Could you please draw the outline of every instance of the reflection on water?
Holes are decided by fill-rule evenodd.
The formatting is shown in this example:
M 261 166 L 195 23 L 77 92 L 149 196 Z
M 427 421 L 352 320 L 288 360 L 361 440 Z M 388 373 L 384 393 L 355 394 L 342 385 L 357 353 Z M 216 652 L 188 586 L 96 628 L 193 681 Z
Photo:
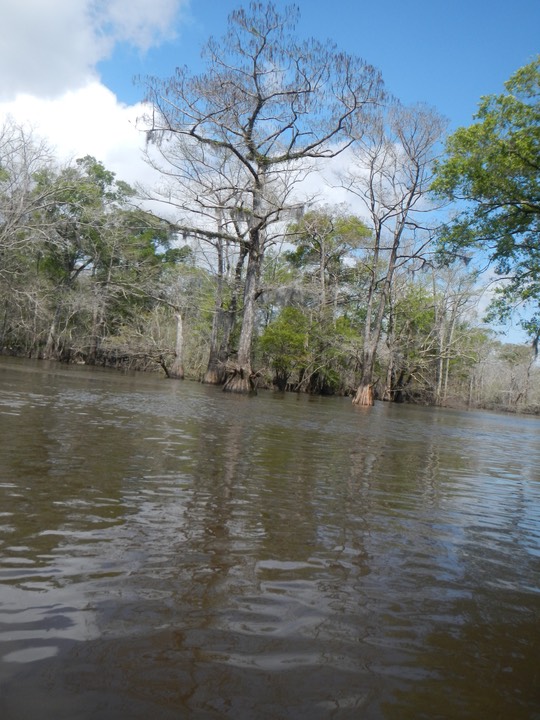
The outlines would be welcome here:
M 368 412 L 353 408 L 348 400 L 260 394 L 257 398 L 236 397 L 197 384 L 0 358 L 0 716 L 3 720 L 155 718 L 392 718 L 540 718 L 538 646 L 540 642 L 540 425 L 538 420 L 378 404 Z

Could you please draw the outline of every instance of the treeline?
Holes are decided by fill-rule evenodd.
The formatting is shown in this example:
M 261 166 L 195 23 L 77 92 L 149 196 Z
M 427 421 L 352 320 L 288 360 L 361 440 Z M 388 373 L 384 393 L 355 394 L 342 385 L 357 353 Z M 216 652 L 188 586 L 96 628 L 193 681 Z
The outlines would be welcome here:
M 0 345 L 2 352 L 24 356 L 132 369 L 157 369 L 172 377 L 189 377 L 223 384 L 236 350 L 243 307 L 245 260 L 240 247 L 210 238 L 183 238 L 174 225 L 140 209 L 136 192 L 89 156 L 62 167 L 41 143 L 14 124 L 7 124 L 1 134 L 1 188 Z M 374 272 L 372 238 L 366 223 L 337 206 L 312 209 L 287 226 L 287 245 L 274 244 L 265 257 L 258 291 L 253 350 L 254 382 L 260 386 L 323 394 L 354 394 L 361 373 L 367 301 Z M 413 274 L 404 268 L 396 272 L 383 319 L 382 338 L 375 364 L 376 393 L 382 400 L 512 406 L 533 404 L 530 355 L 527 348 L 502 345 L 470 322 L 477 297 L 473 278 L 464 267 L 440 268 L 428 264 Z
M 230 392 L 250 392 L 261 386 L 310 393 L 351 395 L 358 405 L 371 405 L 375 399 L 475 406 L 533 407 L 540 403 L 535 393 L 535 366 L 528 348 L 502 345 L 474 322 L 478 292 L 467 252 L 436 243 L 437 222 L 432 192 L 435 156 L 446 126 L 436 112 L 422 106 L 407 109 L 386 94 L 379 72 L 365 63 L 312 40 L 302 44 L 295 36 L 296 11 L 255 3 L 232 14 L 222 42 L 208 41 L 206 71 L 196 76 L 181 68 L 168 80 L 149 78 L 143 81 L 148 109 L 146 160 L 162 174 L 158 188 L 131 188 L 91 156 L 61 166 L 44 144 L 13 123 L 6 123 L 0 134 L 0 347 L 4 353 L 125 368 L 158 369 L 170 377 L 189 377 L 224 386 Z M 314 173 L 329 180 L 351 199 L 346 205 L 328 205 L 306 190 Z

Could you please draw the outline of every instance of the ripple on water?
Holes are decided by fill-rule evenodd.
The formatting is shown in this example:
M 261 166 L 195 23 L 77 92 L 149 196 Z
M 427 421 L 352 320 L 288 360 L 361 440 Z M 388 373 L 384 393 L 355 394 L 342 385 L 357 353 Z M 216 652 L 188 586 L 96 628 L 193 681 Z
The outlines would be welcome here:
M 0 681 L 16 711 L 29 696 L 67 708 L 52 718 L 129 717 L 327 718 L 426 717 L 494 717 L 530 718 L 537 709 L 540 590 L 540 429 L 535 421 L 378 404 L 370 413 L 356 413 L 348 400 L 262 395 L 257 398 L 231 398 L 213 388 L 188 383 L 177 384 L 78 371 L 60 376 L 26 373 L 31 392 L 10 388 L 7 409 L 23 415 L 0 420 L 2 481 L 0 487 Z

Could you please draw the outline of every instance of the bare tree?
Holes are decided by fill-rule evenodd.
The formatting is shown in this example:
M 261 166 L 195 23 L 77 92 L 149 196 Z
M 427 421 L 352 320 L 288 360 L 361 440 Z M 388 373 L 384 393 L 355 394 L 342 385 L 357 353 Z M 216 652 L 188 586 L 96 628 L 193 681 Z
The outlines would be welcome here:
M 212 193 L 183 205 L 184 221 L 178 223 L 179 229 L 196 236 L 220 237 L 227 242 L 244 244 L 247 249 L 247 265 L 244 282 L 242 322 L 236 357 L 224 389 L 237 392 L 247 392 L 253 388 L 254 376 L 251 354 L 261 270 L 266 248 L 275 240 L 281 223 L 290 220 L 290 208 L 299 202 L 292 192 L 316 160 L 335 156 L 351 143 L 351 125 L 362 126 L 365 117 L 383 97 L 382 83 L 379 73 L 361 60 L 337 51 L 334 46 L 313 40 L 301 42 L 294 35 L 299 10 L 293 5 L 280 13 L 272 3 L 251 2 L 247 9 L 241 8 L 230 14 L 227 34 L 220 42 L 210 38 L 204 50 L 207 70 L 199 75 L 191 75 L 186 68 L 178 68 L 174 76 L 166 80 L 148 78 L 146 98 L 153 108 L 146 119 L 148 137 L 159 145 L 163 156 L 173 152 L 176 168 L 180 159 L 184 173 L 197 173 L 197 184 L 201 178 L 212 188 Z M 214 223 L 219 209 L 221 223 Z M 206 206 L 212 197 L 215 207 Z
M 368 128 L 362 126 L 352 152 L 353 160 L 348 170 L 342 175 L 341 182 L 362 204 L 372 230 L 372 245 L 365 256 L 365 265 L 369 276 L 364 333 L 361 379 L 353 402 L 359 405 L 372 405 L 374 401 L 375 369 L 376 356 L 382 334 L 385 315 L 396 270 L 408 263 L 421 264 L 430 239 L 429 229 L 423 215 L 432 209 L 426 201 L 431 182 L 434 150 L 444 131 L 445 123 L 439 115 L 430 109 L 422 106 L 406 108 L 397 103 L 392 103 L 380 112 Z
M 169 213 L 177 215 L 176 229 L 189 241 L 198 260 L 215 280 L 215 300 L 207 369 L 203 379 L 205 383 L 220 384 L 226 380 L 226 362 L 231 352 L 230 340 L 241 298 L 243 274 L 248 248 L 244 238 L 243 226 L 245 219 L 243 208 L 242 171 L 237 159 L 218 152 L 208 153 L 205 148 L 180 135 L 175 137 L 175 143 L 163 142 L 152 133 L 151 138 L 159 141 L 148 143 L 145 154 L 147 162 L 161 173 L 162 180 L 158 186 L 150 190 L 140 189 L 147 199 L 156 201 L 169 207 Z
M 0 335 L 0 349 L 7 345 L 11 348 L 30 355 L 35 353 L 42 326 L 43 314 L 42 300 L 43 290 L 35 276 L 36 252 L 48 234 L 49 228 L 42 220 L 43 213 L 56 202 L 57 189 L 39 187 L 39 178 L 55 164 L 51 151 L 44 141 L 36 137 L 32 130 L 8 118 L 0 128 L 0 300 L 2 320 Z
M 449 386 L 451 364 L 459 359 L 472 362 L 476 354 L 468 348 L 472 334 L 470 321 L 474 316 L 474 309 L 477 305 L 481 291 L 475 287 L 476 273 L 464 271 L 459 265 L 438 268 L 432 275 L 436 335 L 437 339 L 436 368 L 432 402 L 437 405 L 444 405 L 447 401 Z
M 54 203 L 56 192 L 50 188 L 39 190 L 37 179 L 41 173 L 47 172 L 53 163 L 52 154 L 45 142 L 35 137 L 31 129 L 17 124 L 9 118 L 0 129 L 0 259 L 0 279 L 6 283 L 12 275 L 22 272 L 21 264 L 9 262 L 14 258 L 20 259 L 17 253 L 25 253 L 41 239 L 43 232 L 40 222 L 36 222 L 37 214 Z

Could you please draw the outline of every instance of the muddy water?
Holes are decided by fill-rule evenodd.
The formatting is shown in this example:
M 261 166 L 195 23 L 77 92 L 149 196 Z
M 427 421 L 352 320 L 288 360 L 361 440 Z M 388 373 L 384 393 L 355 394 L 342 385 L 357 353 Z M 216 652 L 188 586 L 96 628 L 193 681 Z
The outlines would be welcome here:
M 257 398 L 234 397 L 198 384 L 0 358 L 0 717 L 4 720 L 81 720 L 211 718 L 246 720 L 293 718 L 431 718 L 540 718 L 540 420 L 380 404 L 368 411 L 353 408 L 348 400 L 260 394 Z

